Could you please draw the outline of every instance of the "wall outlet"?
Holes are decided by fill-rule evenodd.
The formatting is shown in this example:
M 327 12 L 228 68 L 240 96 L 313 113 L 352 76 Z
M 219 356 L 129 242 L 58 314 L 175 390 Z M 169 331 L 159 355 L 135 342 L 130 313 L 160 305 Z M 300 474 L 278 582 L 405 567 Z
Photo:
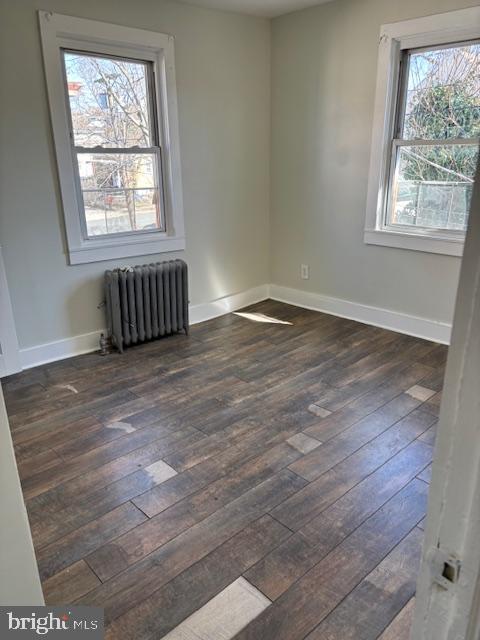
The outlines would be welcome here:
M 309 265 L 307 264 L 302 264 L 301 267 L 301 278 L 306 280 L 309 279 Z

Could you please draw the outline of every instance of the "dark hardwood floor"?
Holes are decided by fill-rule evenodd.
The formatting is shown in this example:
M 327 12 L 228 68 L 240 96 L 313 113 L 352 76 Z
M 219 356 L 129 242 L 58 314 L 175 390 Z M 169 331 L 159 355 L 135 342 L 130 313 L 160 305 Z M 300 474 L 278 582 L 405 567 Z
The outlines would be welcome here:
M 267 300 L 246 310 L 255 317 L 232 314 L 191 327 L 190 336 L 178 335 L 130 349 L 123 355 L 86 355 L 32 369 L 4 380 L 4 391 L 46 602 L 95 604 L 105 608 L 108 639 L 200 639 L 309 640 L 407 640 L 411 617 L 446 352 L 446 347 L 358 323 Z M 262 313 L 285 323 L 265 322 Z

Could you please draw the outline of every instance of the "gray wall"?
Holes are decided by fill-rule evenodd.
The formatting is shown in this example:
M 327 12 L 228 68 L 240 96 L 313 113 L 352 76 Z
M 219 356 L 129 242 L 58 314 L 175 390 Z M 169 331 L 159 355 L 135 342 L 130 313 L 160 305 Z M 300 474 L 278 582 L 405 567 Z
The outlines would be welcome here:
M 336 0 L 327 4 L 274 19 L 272 25 L 272 102 L 271 281 L 275 284 L 287 286 L 444 322 L 451 322 L 461 259 L 413 251 L 365 245 L 363 239 L 379 33 L 381 24 L 462 8 L 476 4 L 463 0 Z M 310 281 L 300 280 L 300 263 L 311 264 Z
M 37 566 L 25 507 L 21 489 L 1 386 L 0 386 L 0 510 L 2 525 L 0 529 L 0 605 L 43 605 L 43 598 Z
M 65 255 L 63 220 L 56 174 L 36 12 L 39 8 L 72 15 L 170 33 L 176 37 L 176 60 L 187 249 L 184 255 L 190 266 L 191 303 L 205 302 L 268 282 L 269 164 L 270 140 L 270 23 L 266 20 L 154 0 L 0 0 L 0 82 L 1 100 L 0 137 L 0 235 L 20 346 L 24 348 L 97 330 L 104 326 L 103 313 L 95 308 L 102 298 L 101 275 L 109 266 L 173 257 L 168 254 L 69 267 Z

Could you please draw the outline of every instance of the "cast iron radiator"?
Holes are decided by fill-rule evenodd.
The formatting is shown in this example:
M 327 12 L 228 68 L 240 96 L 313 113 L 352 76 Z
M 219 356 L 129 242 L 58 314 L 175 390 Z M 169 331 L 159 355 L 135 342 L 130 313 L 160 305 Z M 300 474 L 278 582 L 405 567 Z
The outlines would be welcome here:
M 152 264 L 105 271 L 105 291 L 108 334 L 114 346 L 122 353 L 124 347 L 154 339 L 183 330 L 188 334 L 189 325 L 188 314 L 188 293 L 187 264 L 183 261 L 179 259 Z

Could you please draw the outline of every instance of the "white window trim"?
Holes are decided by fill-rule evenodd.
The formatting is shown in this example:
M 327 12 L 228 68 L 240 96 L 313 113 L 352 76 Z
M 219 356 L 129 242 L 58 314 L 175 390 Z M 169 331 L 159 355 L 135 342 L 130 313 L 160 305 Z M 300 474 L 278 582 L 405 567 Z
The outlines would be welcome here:
M 39 10 L 39 17 L 48 93 L 67 237 L 70 264 L 75 264 L 183 250 L 185 246 L 177 103 L 174 57 L 174 39 L 171 35 L 56 14 Z M 131 57 L 153 62 L 156 80 L 156 98 L 159 105 L 159 127 L 164 167 L 164 190 L 166 231 L 156 231 L 118 235 L 113 237 L 85 238 L 81 226 L 81 213 L 76 194 L 74 161 L 69 137 L 68 108 L 66 102 L 60 48 L 76 48 L 88 51 Z
M 390 168 L 390 156 L 399 81 L 398 74 L 401 51 L 406 49 L 431 46 L 480 38 L 480 6 L 466 9 L 383 25 L 380 31 L 379 51 L 368 185 L 366 220 L 364 239 L 365 243 L 462 257 L 464 241 L 464 234 L 434 232 L 412 233 L 383 228 L 386 195 Z

